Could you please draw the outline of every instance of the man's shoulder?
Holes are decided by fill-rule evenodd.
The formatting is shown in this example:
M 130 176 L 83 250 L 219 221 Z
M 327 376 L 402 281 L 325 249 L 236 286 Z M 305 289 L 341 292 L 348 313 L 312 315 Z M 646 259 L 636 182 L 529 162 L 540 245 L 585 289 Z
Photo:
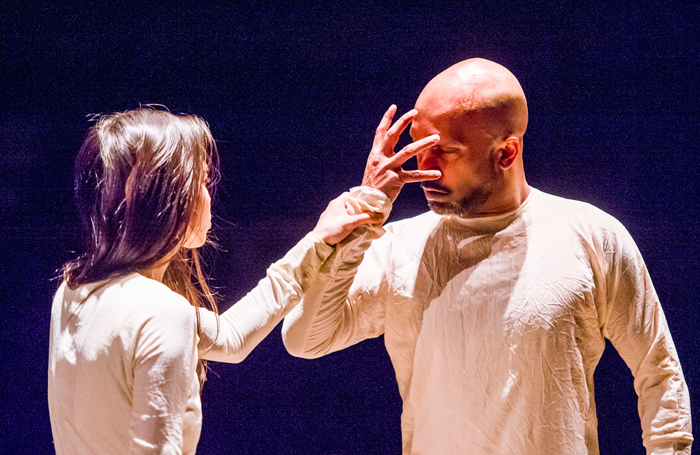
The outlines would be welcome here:
M 553 215 L 557 215 L 563 218 L 575 218 L 581 216 L 589 218 L 591 217 L 598 218 L 605 220 L 611 219 L 615 219 L 613 216 L 601 209 L 591 203 L 580 200 L 572 199 L 544 192 L 533 188 L 533 195 L 536 209 L 545 213 Z
M 543 192 L 533 188 L 533 198 L 532 211 L 537 220 L 552 223 L 563 223 L 587 230 L 597 230 L 602 229 L 606 231 L 625 232 L 626 230 L 619 220 L 612 215 L 592 204 L 588 202 L 563 197 Z

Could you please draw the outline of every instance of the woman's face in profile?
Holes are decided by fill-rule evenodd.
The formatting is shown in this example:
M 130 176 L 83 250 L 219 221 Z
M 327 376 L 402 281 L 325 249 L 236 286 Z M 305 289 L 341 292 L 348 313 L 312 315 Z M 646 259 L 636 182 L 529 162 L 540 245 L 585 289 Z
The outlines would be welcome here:
M 206 184 L 201 184 L 201 199 L 198 209 L 193 213 L 193 218 L 190 222 L 191 228 L 188 236 L 184 243 L 183 247 L 190 249 L 198 248 L 204 245 L 206 241 L 208 231 L 211 229 L 211 198 Z

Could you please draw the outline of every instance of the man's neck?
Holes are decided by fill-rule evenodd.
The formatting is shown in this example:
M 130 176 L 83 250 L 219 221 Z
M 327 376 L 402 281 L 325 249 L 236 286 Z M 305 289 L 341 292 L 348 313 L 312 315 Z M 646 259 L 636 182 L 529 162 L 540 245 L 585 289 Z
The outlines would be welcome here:
M 503 190 L 498 192 L 499 197 L 495 196 L 486 201 L 482 208 L 468 215 L 473 218 L 497 216 L 515 211 L 523 204 L 530 194 L 531 190 L 523 175 L 517 185 L 509 185 L 503 188 Z

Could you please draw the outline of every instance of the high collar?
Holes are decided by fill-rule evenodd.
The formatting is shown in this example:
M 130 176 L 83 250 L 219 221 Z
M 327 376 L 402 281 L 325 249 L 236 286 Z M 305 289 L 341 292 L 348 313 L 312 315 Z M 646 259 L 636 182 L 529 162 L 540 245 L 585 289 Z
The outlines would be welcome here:
M 496 215 L 490 216 L 466 218 L 455 216 L 444 216 L 445 221 L 455 227 L 465 228 L 477 232 L 482 233 L 497 232 L 504 229 L 520 216 L 527 207 L 532 199 L 534 194 L 538 192 L 535 188 L 530 187 L 530 193 L 518 208 L 508 212 Z

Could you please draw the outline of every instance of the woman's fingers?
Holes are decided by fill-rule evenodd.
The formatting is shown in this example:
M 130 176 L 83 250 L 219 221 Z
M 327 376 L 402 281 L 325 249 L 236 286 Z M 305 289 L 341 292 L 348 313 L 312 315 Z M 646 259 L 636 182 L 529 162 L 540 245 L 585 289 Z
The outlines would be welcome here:
M 360 226 L 368 224 L 373 224 L 373 219 L 372 214 L 368 213 L 364 213 L 356 215 L 348 215 L 348 221 L 345 226 L 351 231 Z

